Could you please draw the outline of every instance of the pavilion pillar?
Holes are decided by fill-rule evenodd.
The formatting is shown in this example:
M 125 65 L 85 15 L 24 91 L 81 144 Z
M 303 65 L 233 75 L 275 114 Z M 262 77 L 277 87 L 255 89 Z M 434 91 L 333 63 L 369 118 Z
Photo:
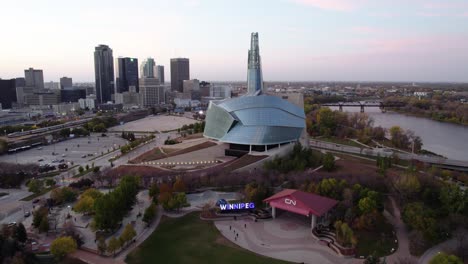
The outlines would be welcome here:
M 269 151 L 267 149 L 267 145 L 265 145 L 265 152 Z
M 276 208 L 274 207 L 272 207 L 272 218 L 274 219 L 276 216 Z
M 249 145 L 249 155 L 252 151 L 252 145 Z
M 317 219 L 316 220 L 316 216 L 312 214 L 311 223 L 311 230 L 313 230 L 315 228 Z

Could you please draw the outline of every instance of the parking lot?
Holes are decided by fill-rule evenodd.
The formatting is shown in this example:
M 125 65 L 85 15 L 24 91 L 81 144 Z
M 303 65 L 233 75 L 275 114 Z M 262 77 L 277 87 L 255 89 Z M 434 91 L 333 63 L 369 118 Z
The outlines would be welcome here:
M 194 124 L 198 121 L 183 116 L 157 115 L 155 116 L 150 116 L 134 121 L 130 122 L 110 128 L 110 131 L 130 131 L 147 132 L 168 131 L 180 128 L 184 125 Z
M 94 156 L 99 155 L 103 152 L 106 153 L 110 149 L 126 144 L 127 141 L 121 138 L 120 135 L 114 135 L 114 133 L 106 133 L 107 137 L 102 137 L 100 133 L 95 133 L 87 137 L 75 138 L 49 145 L 36 147 L 36 148 L 15 153 L 15 154 L 4 155 L 0 156 L 0 161 L 15 163 L 17 162 L 22 164 L 27 163 L 34 163 L 42 165 L 47 164 L 57 165 L 60 163 L 68 163 L 76 165 L 86 162 L 93 158 Z

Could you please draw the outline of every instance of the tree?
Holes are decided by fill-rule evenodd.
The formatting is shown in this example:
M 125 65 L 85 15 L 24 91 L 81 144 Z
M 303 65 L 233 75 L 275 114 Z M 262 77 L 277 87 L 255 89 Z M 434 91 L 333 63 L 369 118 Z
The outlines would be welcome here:
M 173 190 L 176 192 L 185 192 L 186 190 L 185 184 L 183 180 L 179 177 L 178 177 L 173 186 Z
M 156 205 L 153 203 L 151 203 L 145 210 L 142 221 L 143 221 L 149 225 L 153 220 L 156 214 Z
M 153 201 L 153 202 L 157 202 L 159 193 L 160 193 L 160 191 L 159 187 L 157 183 L 153 183 L 150 188 L 149 191 L 149 196 L 152 197 Z
M 109 241 L 108 243 L 107 250 L 110 253 L 115 254 L 115 251 L 121 247 L 121 243 L 120 242 L 116 237 L 112 237 Z
M 354 246 L 357 244 L 357 240 L 352 230 L 348 225 L 347 223 L 343 223 L 342 221 L 336 221 L 334 225 L 336 234 L 337 242 L 346 247 Z
M 41 221 L 39 225 L 39 232 L 47 232 L 49 229 L 49 224 L 47 216 L 44 216 Z
M 136 232 L 132 225 L 131 224 L 127 224 L 124 229 L 120 237 L 119 238 L 122 242 L 122 246 L 126 244 L 126 243 L 130 241 L 136 236 Z
M 453 255 L 449 255 L 445 253 L 440 253 L 438 254 L 430 260 L 429 264 L 463 264 L 463 261 L 458 258 L 457 256 Z
M 27 238 L 27 233 L 25 228 L 23 224 L 24 223 L 19 223 L 15 230 L 15 234 L 14 236 L 18 241 L 22 243 L 26 242 Z
M 365 198 L 360 199 L 358 203 L 358 207 L 362 214 L 367 214 L 377 209 L 377 205 L 376 201 L 369 197 L 365 197 Z
M 328 171 L 332 171 L 335 167 L 335 161 L 334 156 L 330 153 L 326 153 L 323 159 L 323 168 Z
M 88 196 L 83 196 L 85 197 L 80 198 L 73 208 L 74 211 L 81 213 L 88 213 L 92 212 L 94 208 L 94 204 L 95 200 L 92 197 Z
M 370 256 L 367 256 L 364 262 L 364 264 L 380 264 L 381 262 L 379 258 L 373 255 L 368 255 Z
M 43 187 L 43 180 L 31 179 L 28 184 L 28 189 L 30 192 L 37 193 L 41 192 Z
M 6 141 L 2 139 L 0 139 L 0 154 L 2 154 L 6 152 L 7 152 L 8 148 L 8 144 L 7 141 Z
M 51 245 L 50 250 L 53 255 L 58 259 L 60 260 L 68 254 L 73 252 L 77 249 L 77 245 L 75 241 L 72 237 L 66 236 L 62 237 L 60 237 L 54 240 Z
M 78 169 L 78 170 L 81 175 L 84 171 L 84 169 L 81 165 Z
M 101 238 L 99 238 L 97 246 L 98 248 L 98 250 L 100 254 L 104 254 L 107 250 L 107 248 L 108 248 L 105 240 L 102 236 Z

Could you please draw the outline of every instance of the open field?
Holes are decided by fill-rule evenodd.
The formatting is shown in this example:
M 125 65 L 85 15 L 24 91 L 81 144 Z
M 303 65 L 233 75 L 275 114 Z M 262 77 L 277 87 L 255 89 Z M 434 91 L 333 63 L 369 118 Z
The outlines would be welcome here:
M 150 116 L 134 121 L 130 122 L 110 128 L 109 131 L 125 131 L 129 132 L 132 131 L 145 132 L 143 131 L 150 132 L 167 131 L 174 130 L 180 128 L 184 125 L 192 124 L 197 122 L 196 120 L 185 117 L 174 116 L 164 115 L 159 115 L 155 116 Z
M 205 264 L 214 263 L 240 263 L 244 264 L 255 263 L 273 264 L 286 262 L 260 256 L 240 248 L 223 237 L 215 227 L 212 222 L 206 222 L 199 219 L 198 213 L 192 213 L 183 217 L 177 218 L 163 218 L 160 224 L 154 233 L 142 244 L 127 256 L 126 262 L 131 264 L 142 263 L 157 263 L 161 261 L 165 263 L 201 263 Z

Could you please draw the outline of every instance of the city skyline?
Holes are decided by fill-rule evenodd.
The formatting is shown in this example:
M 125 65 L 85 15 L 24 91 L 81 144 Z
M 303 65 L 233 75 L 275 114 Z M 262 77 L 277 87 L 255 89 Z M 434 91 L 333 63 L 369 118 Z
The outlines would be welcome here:
M 70 76 L 77 82 L 94 81 L 94 70 L 92 50 L 101 43 L 113 48 L 114 57 L 127 56 L 141 60 L 151 57 L 168 69 L 171 58 L 185 57 L 190 59 L 192 78 L 213 81 L 245 81 L 245 55 L 248 49 L 245 44 L 251 32 L 258 32 L 262 39 L 262 58 L 264 81 L 389 81 L 468 82 L 468 1 L 413 1 L 409 3 L 403 0 L 374 2 L 362 0 L 291 0 L 224 3 L 215 1 L 200 1 L 192 0 L 167 2 L 159 1 L 138 1 L 129 5 L 122 1 L 94 3 L 87 1 L 75 3 L 25 1 L 24 6 L 14 2 L 4 3 L 5 14 L 0 19 L 6 25 L 4 35 L 13 36 L 14 41 L 2 43 L 0 69 L 0 78 L 9 79 L 22 76 L 23 70 L 31 67 L 44 70 L 44 81 L 58 81 L 61 76 Z M 129 20 L 115 20 L 114 14 L 128 14 L 136 19 Z M 158 22 L 169 26 L 154 27 L 150 29 L 143 25 Z M 110 4 L 115 12 L 107 14 L 103 12 Z M 31 45 L 31 39 L 42 39 Z

